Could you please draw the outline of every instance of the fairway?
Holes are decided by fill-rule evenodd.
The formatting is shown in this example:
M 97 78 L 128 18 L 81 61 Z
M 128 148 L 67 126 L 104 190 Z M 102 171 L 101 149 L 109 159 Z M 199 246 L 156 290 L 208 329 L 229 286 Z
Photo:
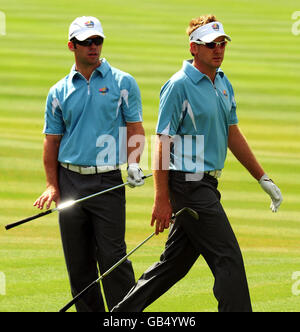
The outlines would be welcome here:
M 49 88 L 69 72 L 73 64 L 73 54 L 67 49 L 68 27 L 75 17 L 85 15 L 97 16 L 101 21 L 106 37 L 102 54 L 111 65 L 132 74 L 138 82 L 142 94 L 144 125 L 147 137 L 147 144 L 142 163 L 145 175 L 151 173 L 151 144 L 156 125 L 161 86 L 182 66 L 183 60 L 191 58 L 186 31 L 190 19 L 204 14 L 213 13 L 224 25 L 225 31 L 233 38 L 227 49 L 222 68 L 234 87 L 240 127 L 257 157 L 267 173 L 281 189 L 284 201 L 278 213 L 274 214 L 269 210 L 270 200 L 257 183 L 229 152 L 219 185 L 223 205 L 239 242 L 243 254 L 254 312 L 300 312 L 300 296 L 292 276 L 300 269 L 300 86 L 299 82 L 300 64 L 300 36 L 292 33 L 293 23 L 292 14 L 300 9 L 296 0 L 233 1 L 152 0 L 148 1 L 128 0 L 114 0 L 104 3 L 98 1 L 36 0 L 11 0 L 0 3 L 0 11 L 6 15 L 6 35 L 0 33 L 0 289 L 0 312 L 57 311 L 71 299 L 68 278 L 63 255 L 56 212 L 8 231 L 4 230 L 5 225 L 39 212 L 31 205 L 44 190 L 45 179 L 42 161 L 44 107 Z M 217 302 L 212 294 L 213 277 L 203 258 L 200 258 L 186 277 L 144 311 L 151 312 L 188 312 L 217 311 Z M 127 219 L 126 240 L 129 251 L 154 231 L 150 226 L 153 198 L 153 178 L 148 178 L 143 188 L 127 189 Z M 151 239 L 131 257 L 137 279 L 151 265 L 159 259 L 167 236 L 167 232 Z

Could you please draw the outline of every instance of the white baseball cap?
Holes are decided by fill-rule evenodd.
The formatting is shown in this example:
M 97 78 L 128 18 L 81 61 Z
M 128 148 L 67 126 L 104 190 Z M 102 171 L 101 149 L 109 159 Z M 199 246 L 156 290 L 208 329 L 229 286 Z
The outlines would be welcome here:
M 101 36 L 99 37 L 105 38 L 105 36 L 103 32 L 102 26 L 100 22 L 97 18 L 90 16 L 83 16 L 75 19 L 71 24 L 69 30 L 69 40 L 70 40 L 75 37 L 76 37 L 77 40 L 82 41 L 94 35 Z
M 201 26 L 191 33 L 189 37 L 190 42 L 194 42 L 201 41 L 208 43 L 213 41 L 217 38 L 223 36 L 228 40 L 231 41 L 231 37 L 226 34 L 225 34 L 222 23 L 218 22 L 212 22 L 205 25 Z

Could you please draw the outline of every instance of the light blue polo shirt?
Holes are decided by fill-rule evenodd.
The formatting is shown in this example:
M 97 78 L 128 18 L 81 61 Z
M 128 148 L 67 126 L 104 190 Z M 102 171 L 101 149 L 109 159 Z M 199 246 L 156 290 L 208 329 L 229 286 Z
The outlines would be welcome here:
M 182 69 L 173 76 L 161 89 L 160 98 L 159 116 L 156 131 L 159 134 L 167 135 L 172 137 L 174 143 L 170 155 L 170 169 L 195 173 L 212 170 L 221 170 L 224 166 L 225 159 L 227 154 L 229 126 L 238 123 L 236 112 L 236 104 L 232 86 L 221 68 L 217 70 L 214 85 L 209 77 L 202 73 L 192 65 L 192 61 L 184 61 Z
M 110 66 L 106 60 L 102 59 L 101 64 L 92 74 L 88 82 L 81 73 L 77 72 L 74 65 L 70 73 L 51 88 L 48 95 L 46 104 L 44 134 L 63 135 L 60 145 L 58 158 L 59 162 L 88 166 L 119 165 L 127 163 L 126 122 L 142 122 L 142 109 L 140 91 L 134 78 L 128 74 Z

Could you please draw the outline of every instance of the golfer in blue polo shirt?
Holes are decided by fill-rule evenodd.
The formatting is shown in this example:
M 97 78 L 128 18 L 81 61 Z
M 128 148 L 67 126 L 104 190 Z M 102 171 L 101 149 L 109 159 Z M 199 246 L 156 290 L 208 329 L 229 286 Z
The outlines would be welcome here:
M 205 15 L 191 21 L 188 30 L 191 52 L 194 60 L 184 62 L 181 70 L 173 76 L 161 89 L 155 158 L 156 171 L 154 169 L 155 198 L 151 223 L 155 228 L 157 234 L 169 226 L 172 213 L 187 207 L 194 209 L 199 214 L 199 220 L 195 221 L 187 212 L 180 214 L 170 231 L 165 250 L 161 256 L 161 260 L 148 269 L 137 282 L 135 286 L 112 311 L 141 311 L 165 292 L 180 279 L 184 277 L 200 255 L 204 257 L 214 276 L 215 280 L 213 291 L 218 303 L 218 311 L 252 311 L 251 303 L 242 255 L 237 241 L 220 201 L 221 196 L 218 190 L 218 181 L 223 169 L 228 147 L 271 197 L 271 209 L 275 213 L 283 200 L 279 188 L 271 181 L 255 158 L 239 129 L 233 87 L 220 67 L 222 63 L 227 42 L 232 39 L 224 32 L 222 24 L 212 15 Z M 161 310 L 168 311 L 168 307 Z M 197 284 L 194 291 L 197 293 Z
M 144 133 L 142 122 L 142 110 L 140 92 L 135 79 L 130 75 L 110 66 L 108 62 L 100 57 L 105 36 L 100 22 L 97 18 L 84 16 L 74 20 L 70 26 L 68 47 L 75 57 L 75 63 L 70 73 L 51 88 L 47 99 L 45 117 L 44 163 L 48 188 L 33 204 L 41 209 L 45 206 L 49 209 L 52 201 L 57 202 L 78 199 L 123 183 L 119 166 L 128 163 L 128 181 L 131 187 L 140 186 L 144 183 L 143 174 L 138 164 L 142 150 Z M 126 255 L 125 234 L 125 191 L 124 187 L 86 201 L 60 212 L 59 219 L 63 247 L 73 297 L 98 278 L 98 266 L 102 274 Z M 107 305 L 109 310 L 118 303 L 134 284 L 135 280 L 131 262 L 127 260 L 102 281 Z M 76 305 L 77 311 L 105 311 L 104 301 L 98 284 L 84 296 Z

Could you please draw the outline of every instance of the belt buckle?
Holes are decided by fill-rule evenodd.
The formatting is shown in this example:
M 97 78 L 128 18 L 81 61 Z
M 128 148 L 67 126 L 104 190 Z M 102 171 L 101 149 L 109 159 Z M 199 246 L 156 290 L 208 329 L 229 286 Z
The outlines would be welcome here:
M 212 171 L 207 171 L 206 173 L 211 176 L 217 179 L 221 176 L 222 170 L 210 170 Z
M 87 166 L 79 166 L 79 173 L 83 175 L 86 175 L 93 174 L 93 172 L 91 172 L 91 168 L 93 167 Z

